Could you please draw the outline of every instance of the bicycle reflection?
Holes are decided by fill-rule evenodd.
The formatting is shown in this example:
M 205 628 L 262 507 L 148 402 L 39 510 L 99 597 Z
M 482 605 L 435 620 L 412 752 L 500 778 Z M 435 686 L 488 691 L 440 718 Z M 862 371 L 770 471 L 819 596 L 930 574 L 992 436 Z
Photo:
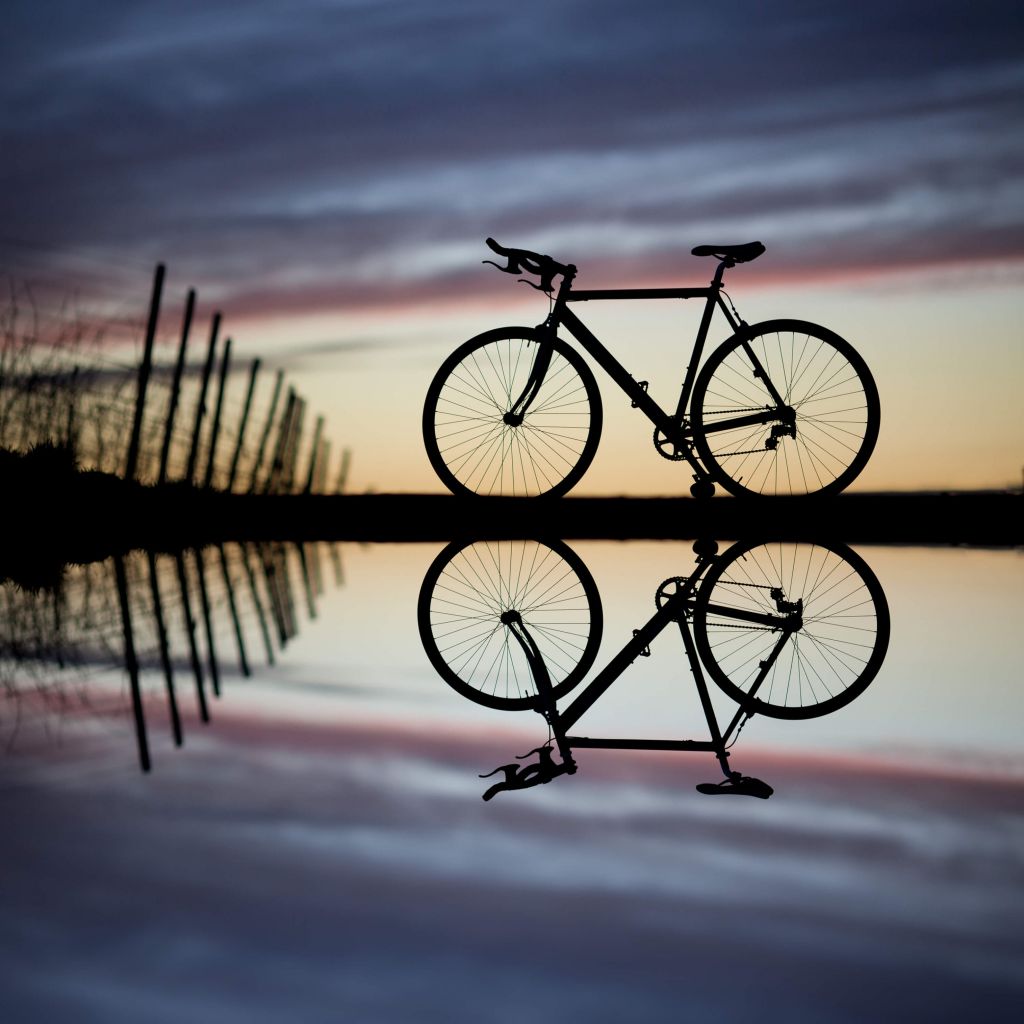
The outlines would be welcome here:
M 730 748 L 746 722 L 755 715 L 792 720 L 816 718 L 837 711 L 858 697 L 877 675 L 889 644 L 889 610 L 878 579 L 860 556 L 841 543 L 740 542 L 720 553 L 715 541 L 695 542 L 696 565 L 690 575 L 666 578 L 655 590 L 655 613 L 564 708 L 557 703 L 581 682 L 595 661 L 603 630 L 603 613 L 596 583 L 581 558 L 560 540 L 452 542 L 435 558 L 424 579 L 418 601 L 418 624 L 425 652 L 440 676 L 461 696 L 497 710 L 537 710 L 547 722 L 549 741 L 480 777 L 503 776 L 482 795 L 486 801 L 504 790 L 530 788 L 576 772 L 575 748 L 712 752 L 725 778 L 696 786 L 700 793 L 770 797 L 770 785 L 729 767 Z M 674 622 L 677 626 L 708 729 L 707 740 L 662 740 L 579 736 L 569 731 L 636 659 L 650 655 L 650 642 Z M 729 723 L 720 724 L 707 685 L 707 677 L 739 705 Z

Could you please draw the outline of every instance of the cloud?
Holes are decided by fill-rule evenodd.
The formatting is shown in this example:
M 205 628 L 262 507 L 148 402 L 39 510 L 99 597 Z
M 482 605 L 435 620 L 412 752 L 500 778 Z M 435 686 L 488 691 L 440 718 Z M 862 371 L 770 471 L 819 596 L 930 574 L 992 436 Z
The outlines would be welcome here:
M 631 267 L 634 278 L 706 241 L 764 239 L 776 274 L 826 267 L 841 271 L 1019 259 L 1024 253 L 1024 201 L 1016 108 L 1024 71 L 1015 45 L 1024 19 L 1013 5 L 940 3 L 813 5 L 796 0 L 705 11 L 673 2 L 524 4 L 487 12 L 468 2 L 369 4 L 307 0 L 298 6 L 202 4 L 105 5 L 103 16 L 85 20 L 74 4 L 60 4 L 59 18 L 16 3 L 11 35 L 17 42 L 0 90 L 9 158 L 0 171 L 0 194 L 8 198 L 3 234 L 47 246 L 53 262 L 84 251 L 124 259 L 165 258 L 199 283 L 214 300 L 246 312 L 392 306 L 458 296 L 476 282 L 480 242 L 487 233 L 576 262 L 596 279 Z M 25 249 L 0 241 L 0 263 L 15 268 Z
M 588 752 L 579 776 L 482 804 L 477 771 L 521 748 L 523 736 L 386 723 L 315 725 L 234 716 L 226 710 L 149 778 L 117 769 L 93 748 L 89 761 L 9 758 L 0 803 L 9 831 L 4 853 L 8 895 L 0 930 L 6 1005 L 26 1018 L 89 1011 L 105 1020 L 146 1019 L 280 1019 L 282 1007 L 306 1019 L 356 1017 L 361 1020 L 516 1020 L 543 1005 L 611 1021 L 642 1011 L 642 1020 L 679 1020 L 681 985 L 687 1005 L 745 1018 L 851 1021 L 871 1018 L 897 994 L 911 1019 L 940 1019 L 951 1008 L 995 1009 L 1020 996 L 1019 917 L 1013 899 L 1021 881 L 1019 784 L 988 778 L 959 780 L 906 768 L 744 751 L 745 761 L 778 785 L 771 802 L 710 801 L 689 788 L 703 773 L 694 758 Z

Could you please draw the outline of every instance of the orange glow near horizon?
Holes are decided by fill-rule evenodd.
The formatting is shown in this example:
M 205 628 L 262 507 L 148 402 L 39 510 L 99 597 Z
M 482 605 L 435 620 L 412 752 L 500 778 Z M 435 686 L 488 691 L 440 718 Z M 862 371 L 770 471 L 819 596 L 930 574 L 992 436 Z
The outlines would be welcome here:
M 1016 391 L 1024 372 L 1024 350 L 1018 340 L 1024 305 L 1016 282 L 1018 266 L 1009 266 L 830 277 L 826 272 L 811 283 L 804 273 L 746 280 L 743 267 L 732 271 L 726 283 L 742 315 L 751 323 L 778 317 L 795 317 L 826 325 L 851 341 L 871 367 L 882 399 L 882 430 L 874 455 L 852 490 L 968 489 L 1019 486 L 1024 450 L 1024 423 Z M 441 360 L 464 339 L 495 326 L 536 324 L 547 314 L 547 301 L 536 292 L 494 275 L 502 290 L 481 273 L 480 289 L 408 309 L 263 317 L 236 325 L 246 351 L 285 365 L 296 385 L 328 419 L 328 436 L 353 450 L 351 491 L 434 492 L 442 489 L 424 455 L 420 424 L 423 396 Z M 651 380 L 651 393 L 665 408 L 674 405 L 701 309 L 700 300 L 681 302 L 589 303 L 577 312 L 635 377 Z M 604 432 L 595 462 L 573 494 L 687 494 L 691 478 L 684 465 L 665 461 L 653 451 L 650 425 L 597 369 L 605 407 Z M 673 281 L 646 284 L 701 285 L 703 266 L 697 261 Z M 716 316 L 707 349 L 727 337 L 727 325 Z M 608 279 L 593 285 L 614 286 Z

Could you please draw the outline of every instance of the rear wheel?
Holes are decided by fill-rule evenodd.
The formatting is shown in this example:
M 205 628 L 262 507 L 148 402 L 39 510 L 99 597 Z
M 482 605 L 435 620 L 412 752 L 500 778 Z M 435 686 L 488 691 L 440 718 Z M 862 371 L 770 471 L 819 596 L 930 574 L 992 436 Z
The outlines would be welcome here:
M 556 700 L 577 684 L 592 665 L 600 643 L 603 626 L 602 608 L 596 585 L 582 560 L 562 542 L 512 541 L 456 542 L 443 549 L 427 571 L 418 600 L 418 625 L 426 654 L 441 677 L 461 695 L 488 707 L 509 710 L 537 707 L 539 700 L 533 674 L 522 647 L 507 624 L 507 613 L 514 611 L 535 642 L 549 674 Z
M 423 436 L 428 458 L 443 484 L 454 493 L 502 496 L 558 496 L 570 490 L 586 472 L 596 452 L 602 428 L 602 405 L 596 381 L 582 357 L 560 339 L 551 340 L 535 328 L 500 328 L 470 339 L 445 360 L 428 389 L 423 412 Z M 542 343 L 551 346 L 551 361 L 533 401 L 519 423 L 507 415 L 527 386 Z
M 694 638 L 704 667 L 723 691 L 750 711 L 781 719 L 804 719 L 826 715 L 848 704 L 866 689 L 879 670 L 888 646 L 890 623 L 887 601 L 876 577 L 860 556 L 842 544 L 784 543 L 740 543 L 715 560 L 701 584 L 694 607 Z M 780 640 L 781 632 L 728 614 L 732 610 L 777 616 L 800 601 L 802 626 L 791 634 L 754 696 L 748 696 L 762 665 Z
M 784 402 L 796 416 L 788 425 L 783 419 L 722 430 L 722 423 L 777 406 L 738 334 L 711 353 L 697 380 L 691 405 L 695 447 L 701 460 L 715 481 L 735 495 L 797 495 L 838 493 L 851 483 L 867 463 L 878 437 L 880 408 L 876 386 L 864 361 L 848 342 L 825 328 L 798 320 L 772 320 L 752 327 L 746 341 Z

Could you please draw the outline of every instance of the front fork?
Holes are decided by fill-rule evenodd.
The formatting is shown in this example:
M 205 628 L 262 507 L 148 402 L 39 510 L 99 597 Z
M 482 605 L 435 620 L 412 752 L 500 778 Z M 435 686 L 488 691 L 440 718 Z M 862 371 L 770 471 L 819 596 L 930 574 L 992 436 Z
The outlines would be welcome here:
M 576 772 L 576 764 L 560 721 L 550 676 L 543 658 L 532 636 L 526 627 L 518 611 L 511 609 L 502 613 L 500 619 L 520 645 L 528 662 L 540 699 L 540 705 L 538 709 L 548 723 L 556 742 L 565 771 L 570 774 Z
M 520 394 L 503 417 L 503 422 L 508 426 L 517 427 L 522 424 L 543 383 L 550 366 L 553 349 L 551 342 L 555 335 L 555 328 L 546 322 L 538 327 L 547 336 L 537 342 L 537 351 L 527 380 Z

